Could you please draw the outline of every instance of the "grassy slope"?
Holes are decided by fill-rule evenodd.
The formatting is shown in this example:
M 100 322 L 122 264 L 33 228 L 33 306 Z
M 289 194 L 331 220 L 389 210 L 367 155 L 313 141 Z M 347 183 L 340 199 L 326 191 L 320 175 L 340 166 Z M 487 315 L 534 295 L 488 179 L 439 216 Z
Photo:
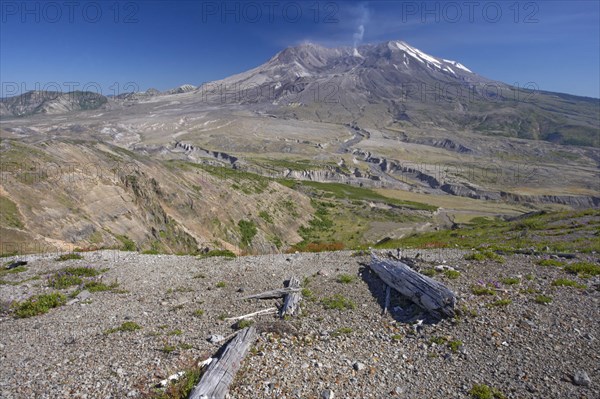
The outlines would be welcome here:
M 378 246 L 378 248 L 453 248 L 503 250 L 509 252 L 521 249 L 534 249 L 542 252 L 547 246 L 551 251 L 568 252 L 600 252 L 600 210 L 587 210 L 583 211 L 569 211 L 538 214 L 512 221 L 493 219 L 479 218 L 473 219 L 472 223 L 456 230 L 444 230 L 414 235 L 398 240 L 391 240 Z

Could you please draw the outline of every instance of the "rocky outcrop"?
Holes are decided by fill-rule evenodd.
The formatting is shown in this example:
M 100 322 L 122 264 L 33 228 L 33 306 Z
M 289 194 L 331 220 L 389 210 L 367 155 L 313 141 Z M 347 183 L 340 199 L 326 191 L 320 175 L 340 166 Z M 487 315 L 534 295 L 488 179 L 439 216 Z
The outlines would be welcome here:
M 190 144 L 177 141 L 173 147 L 175 150 L 184 151 L 188 155 L 192 154 L 196 156 L 203 157 L 210 157 L 220 161 L 223 161 L 232 165 L 236 164 L 240 160 L 236 157 L 228 154 L 224 152 L 208 150 L 200 147 L 194 146 Z

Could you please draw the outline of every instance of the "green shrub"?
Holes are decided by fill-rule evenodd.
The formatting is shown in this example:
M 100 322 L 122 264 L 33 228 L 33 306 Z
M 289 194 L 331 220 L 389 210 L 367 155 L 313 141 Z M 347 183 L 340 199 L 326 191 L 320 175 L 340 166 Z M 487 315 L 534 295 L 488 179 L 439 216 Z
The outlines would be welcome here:
M 260 211 L 259 214 L 260 217 L 266 222 L 270 224 L 273 224 L 273 220 L 271 216 L 268 212 L 264 211 Z
M 64 294 L 57 292 L 34 296 L 16 306 L 15 313 L 18 318 L 26 318 L 47 313 L 50 309 L 62 306 L 66 301 L 66 297 Z

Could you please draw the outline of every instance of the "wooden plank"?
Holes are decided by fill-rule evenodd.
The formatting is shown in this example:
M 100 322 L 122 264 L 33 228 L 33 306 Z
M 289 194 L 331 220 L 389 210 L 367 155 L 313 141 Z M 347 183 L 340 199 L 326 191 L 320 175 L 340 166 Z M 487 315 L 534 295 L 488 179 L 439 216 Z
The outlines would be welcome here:
M 288 287 L 294 291 L 289 292 L 285 297 L 284 303 L 281 312 L 281 318 L 287 315 L 294 316 L 300 314 L 300 309 L 299 304 L 301 300 L 300 281 L 295 276 L 290 278 L 287 289 Z
M 256 299 L 272 299 L 281 298 L 287 295 L 287 294 L 300 291 L 299 287 L 295 288 L 289 287 L 285 287 L 287 288 L 282 288 L 274 290 L 264 292 L 257 294 L 255 294 L 241 298 L 239 300 Z
M 270 314 L 277 313 L 277 308 L 273 307 L 248 314 L 240 316 L 235 317 L 225 318 L 224 321 L 237 321 L 250 318 L 257 316 Z
M 391 296 L 391 288 L 389 285 L 385 284 L 386 289 L 385 296 L 385 301 L 384 305 L 383 314 L 384 316 L 387 312 L 390 304 Z
M 257 333 L 255 327 L 251 326 L 240 331 L 231 342 L 229 342 L 218 359 L 211 362 L 198 384 L 190 394 L 188 399 L 224 399 L 228 393 L 229 387 L 241 365 L 241 363 L 256 338 Z
M 405 264 L 399 261 L 378 258 L 376 255 L 372 254 L 371 268 L 383 281 L 386 284 L 408 298 L 413 302 L 433 315 L 440 318 L 445 316 L 450 317 L 455 316 L 454 307 L 456 299 L 454 293 L 441 283 L 415 271 Z

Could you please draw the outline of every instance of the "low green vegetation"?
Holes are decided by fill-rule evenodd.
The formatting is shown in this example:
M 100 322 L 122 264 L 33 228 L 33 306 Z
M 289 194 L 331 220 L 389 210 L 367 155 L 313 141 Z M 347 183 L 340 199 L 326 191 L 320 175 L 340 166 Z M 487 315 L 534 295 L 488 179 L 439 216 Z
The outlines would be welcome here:
M 200 379 L 202 372 L 202 368 L 197 365 L 198 361 L 194 361 L 191 366 L 187 368 L 183 377 L 171 384 L 164 390 L 158 388 L 154 388 L 153 391 L 143 397 L 143 399 L 187 399 L 193 389 Z M 169 353 L 176 350 L 166 344 L 161 350 L 165 353 Z M 165 349 L 169 350 L 171 351 L 165 351 Z
M 9 274 L 15 274 L 27 271 L 27 269 L 25 266 L 21 265 L 11 269 L 0 269 L 0 276 L 3 276 Z M 12 263 L 13 262 L 8 262 L 8 264 Z
M 254 237 L 257 233 L 257 228 L 254 222 L 246 220 L 239 220 L 238 225 L 240 231 L 241 237 L 240 239 L 242 246 L 246 247 L 250 246 Z
M 558 261 L 560 260 L 550 259 L 545 259 L 537 261 L 539 262 L 536 263 L 541 266 L 556 267 L 560 267 L 564 266 L 564 262 Z
M 587 287 L 586 285 L 578 283 L 578 282 L 568 279 L 562 278 L 554 280 L 551 284 L 552 286 L 563 287 L 572 287 L 582 289 L 586 289 Z
M 501 279 L 501 282 L 506 285 L 515 285 L 520 283 L 520 279 L 517 277 L 508 277 Z
M 544 295 L 539 295 L 535 297 L 535 302 L 539 304 L 548 304 L 552 302 L 552 298 L 548 296 Z
M 118 332 L 131 332 L 142 329 L 142 327 L 136 323 L 131 321 L 125 321 L 127 322 L 123 322 L 121 326 L 107 330 L 104 332 L 106 335 Z
M 512 300 L 508 299 L 501 299 L 496 301 L 495 301 L 487 305 L 489 307 L 503 307 L 507 306 L 512 303 Z
M 88 290 L 90 292 L 96 292 L 109 291 L 113 290 L 119 286 L 119 285 L 116 281 L 108 285 L 101 281 L 96 280 L 92 280 L 84 283 L 84 289 Z
M 444 273 L 445 276 L 450 279 L 458 279 L 460 276 L 460 272 L 455 270 L 445 270 Z
M 463 344 L 463 342 L 459 340 L 453 340 L 449 342 L 448 343 L 448 347 L 451 351 L 455 353 L 458 352 L 458 351 Z
M 323 305 L 326 309 L 334 309 L 342 311 L 347 310 L 352 310 L 356 308 L 356 303 L 347 298 L 340 294 L 336 294 L 331 297 L 325 298 L 321 301 Z
M 19 228 L 23 228 L 24 226 L 21 220 L 20 214 L 16 205 L 16 204 L 6 197 L 0 195 L 0 226 L 5 227 Z
M 135 242 L 125 235 L 116 235 L 115 238 L 117 238 L 122 244 L 121 250 L 126 251 L 136 251 L 137 247 Z
M 46 313 L 51 309 L 64 305 L 66 301 L 66 297 L 64 294 L 57 292 L 56 292 L 34 296 L 23 302 L 15 305 L 15 315 L 20 318 L 27 318 Z
M 203 316 L 205 313 L 205 311 L 201 309 L 196 309 L 193 313 L 194 316 L 199 317 Z
M 220 281 L 216 283 L 216 287 L 219 288 L 223 288 L 227 286 L 227 283 L 223 281 Z
M 218 249 L 220 250 L 211 250 L 208 252 L 204 254 L 198 255 L 198 258 L 223 257 L 228 258 L 235 258 L 236 256 L 232 251 L 228 250 L 224 250 Z
M 495 294 L 495 290 L 488 285 L 473 285 L 471 288 L 471 292 L 475 295 L 481 296 L 484 295 L 493 295 Z
M 594 263 L 588 262 L 578 262 L 565 266 L 564 270 L 570 273 L 574 274 L 578 274 L 585 277 L 594 276 L 600 275 L 600 265 Z
M 499 263 L 504 263 L 504 258 L 500 255 L 497 254 L 497 253 L 490 250 L 480 250 L 482 251 L 472 253 L 465 256 L 466 261 L 467 260 L 472 260 L 479 261 L 492 260 Z
M 472 398 L 477 399 L 506 399 L 505 395 L 497 389 L 484 384 L 475 384 L 469 392 Z
M 353 329 L 349 327 L 343 327 L 336 329 L 332 334 L 333 337 L 337 337 L 343 335 L 351 334 L 353 331 Z
M 266 211 L 265 212 L 264 210 L 259 212 L 259 217 L 260 217 L 266 222 L 270 224 L 273 224 L 273 219 L 271 215 Z
M 351 275 L 347 274 L 340 274 L 337 278 L 337 282 L 338 282 L 342 284 L 348 284 L 352 283 L 356 281 L 356 276 Z
M 242 319 L 237 322 L 235 326 L 236 328 L 236 329 L 240 330 L 251 326 L 254 325 L 254 321 L 249 319 Z
M 393 239 L 376 245 L 375 248 L 443 248 L 478 249 L 479 251 L 473 254 L 473 260 L 484 260 L 489 258 L 485 251 L 508 253 L 533 250 L 543 253 L 551 252 L 572 253 L 579 252 L 583 253 L 600 252 L 600 241 L 594 233 L 600 228 L 600 210 L 594 209 L 580 211 L 542 212 L 526 216 L 518 220 L 509 221 L 498 219 L 478 218 L 472 219 L 470 223 L 455 229 L 442 230 L 416 234 L 400 239 Z M 585 222 L 581 222 L 579 218 L 585 218 Z
M 83 259 L 83 256 L 77 253 L 71 253 L 67 254 L 64 254 L 59 256 L 56 260 L 56 261 L 60 261 L 77 260 Z

